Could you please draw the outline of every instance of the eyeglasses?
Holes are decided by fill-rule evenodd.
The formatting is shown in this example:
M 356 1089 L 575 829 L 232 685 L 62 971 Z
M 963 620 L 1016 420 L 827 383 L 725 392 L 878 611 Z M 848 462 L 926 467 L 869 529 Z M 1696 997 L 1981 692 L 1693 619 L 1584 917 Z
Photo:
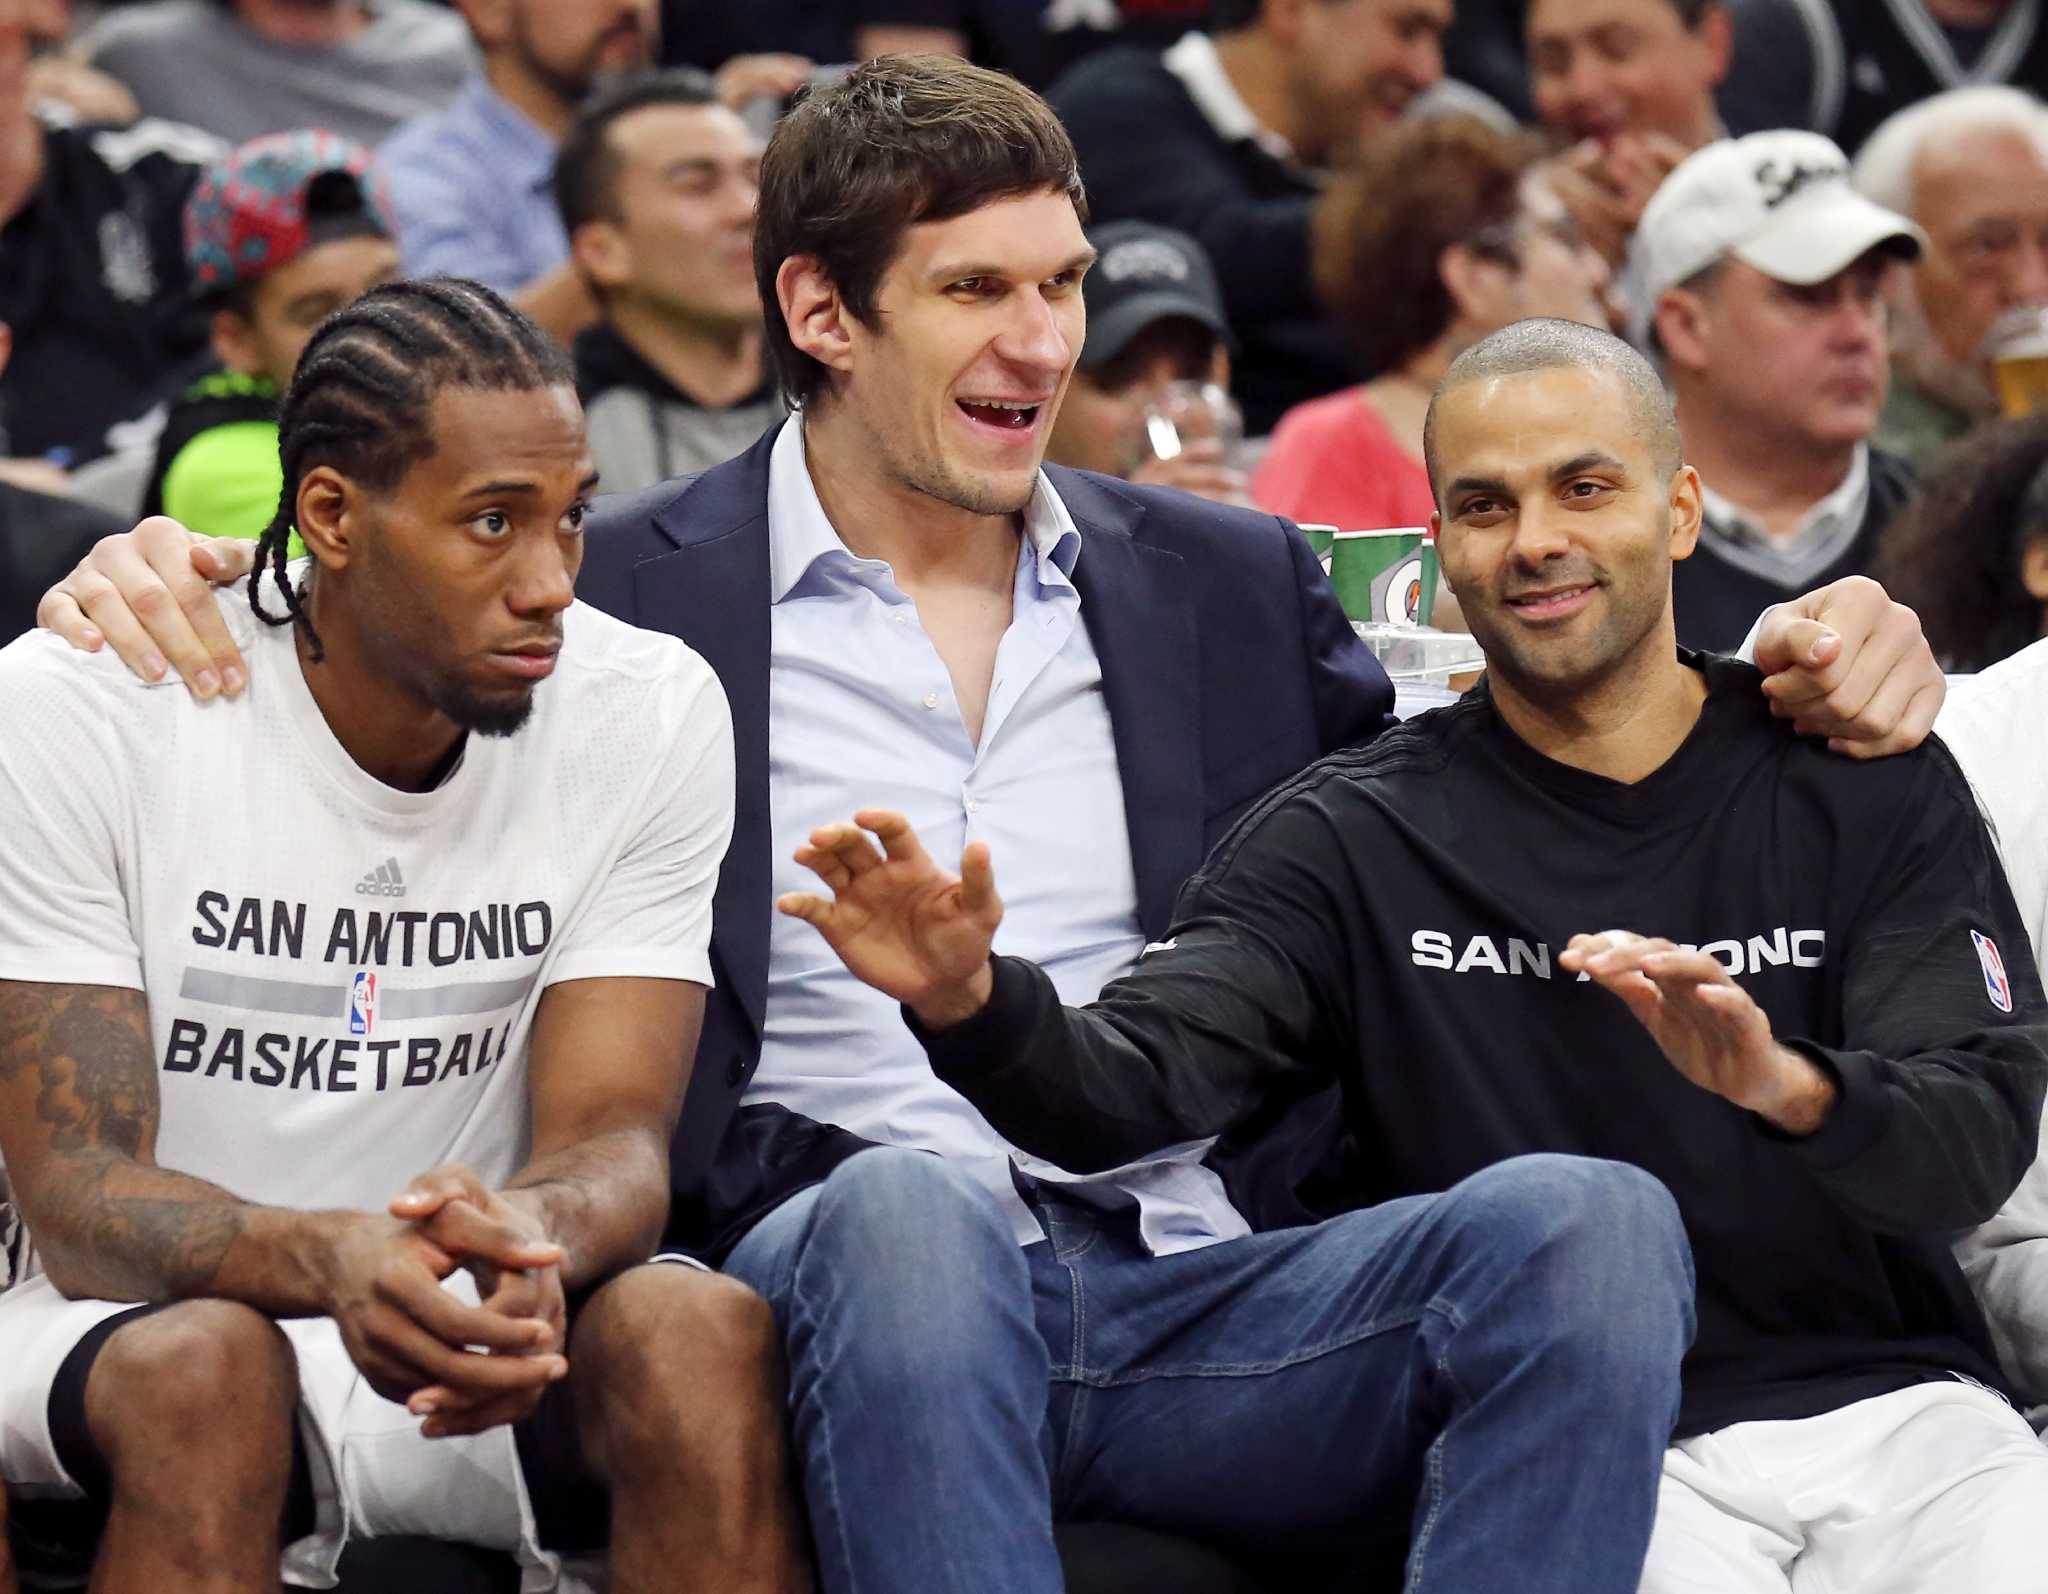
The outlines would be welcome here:
M 1519 265 L 1515 248 L 1532 234 L 1545 236 L 1571 252 L 1587 247 L 1583 233 L 1568 212 L 1539 216 L 1524 211 L 1511 221 L 1493 224 L 1477 231 L 1464 240 L 1466 247 L 1476 253 L 1501 259 L 1510 264 Z

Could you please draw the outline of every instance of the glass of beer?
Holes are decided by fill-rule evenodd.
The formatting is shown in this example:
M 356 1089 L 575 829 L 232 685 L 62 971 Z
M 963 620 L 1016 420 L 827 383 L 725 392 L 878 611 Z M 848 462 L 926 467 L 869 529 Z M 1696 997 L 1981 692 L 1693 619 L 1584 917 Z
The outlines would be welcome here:
M 2048 304 L 2028 304 L 2014 307 L 1997 317 L 1986 336 L 1985 346 L 1991 360 L 2002 411 L 2008 417 L 2022 417 L 2048 408 Z

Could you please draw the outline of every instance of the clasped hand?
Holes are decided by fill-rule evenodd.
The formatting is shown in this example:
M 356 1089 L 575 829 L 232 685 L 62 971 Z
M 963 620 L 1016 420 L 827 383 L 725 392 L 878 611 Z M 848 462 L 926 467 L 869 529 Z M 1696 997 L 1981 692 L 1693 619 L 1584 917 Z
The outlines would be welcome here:
M 528 1415 L 549 1383 L 565 1375 L 565 1301 L 560 1273 L 563 1250 L 545 1237 L 535 1219 L 461 1167 L 447 1167 L 416 1178 L 391 1202 L 388 1216 L 367 1214 L 346 1230 L 336 1258 L 331 1310 L 352 1360 L 379 1393 L 426 1419 L 422 1431 L 430 1437 L 475 1433 Z M 458 1269 L 474 1277 L 481 1300 L 474 1307 L 441 1286 Z

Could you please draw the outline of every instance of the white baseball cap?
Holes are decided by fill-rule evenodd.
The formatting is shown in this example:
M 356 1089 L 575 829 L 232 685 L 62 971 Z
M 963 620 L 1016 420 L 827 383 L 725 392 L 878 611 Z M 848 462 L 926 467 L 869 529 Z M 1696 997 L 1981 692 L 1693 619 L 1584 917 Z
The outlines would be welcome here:
M 1912 221 L 1874 203 L 1850 187 L 1848 162 L 1838 146 L 1821 134 L 1781 129 L 1713 142 L 1693 153 L 1671 171 L 1646 206 L 1631 245 L 1631 265 L 1651 307 L 1669 290 L 1730 254 L 1781 282 L 1806 286 L 1835 276 L 1873 248 L 1883 247 L 1902 259 L 1917 258 L 1927 240 Z

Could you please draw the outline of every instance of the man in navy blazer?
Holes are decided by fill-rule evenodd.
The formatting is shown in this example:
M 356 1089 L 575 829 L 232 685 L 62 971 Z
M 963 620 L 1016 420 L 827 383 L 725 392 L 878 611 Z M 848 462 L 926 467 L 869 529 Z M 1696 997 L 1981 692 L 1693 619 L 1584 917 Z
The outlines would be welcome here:
M 1164 933 L 1178 888 L 1252 800 L 1326 753 L 1370 739 L 1392 721 L 1393 691 L 1378 663 L 1353 633 L 1304 538 L 1283 520 L 1051 465 L 1045 470 L 1080 530 L 1084 550 L 1072 570 L 1101 666 L 1136 880 L 1139 925 L 1148 941 Z M 760 1055 L 773 893 L 768 823 L 770 598 L 767 510 L 772 431 L 745 453 L 696 477 L 597 502 L 577 595 L 628 622 L 680 637 L 710 662 L 727 690 L 734 722 L 738 786 L 735 831 L 717 886 L 712 952 L 716 976 L 672 1159 L 675 1193 L 669 1240 L 716 1259 L 765 1212 L 872 1142 L 771 1103 L 739 1106 Z M 1290 1114 L 1292 1134 L 1258 1136 L 1218 1158 L 1237 1204 L 1262 1227 L 1294 1214 L 1288 1170 L 1308 1163 L 1322 1119 L 1313 1107 Z

